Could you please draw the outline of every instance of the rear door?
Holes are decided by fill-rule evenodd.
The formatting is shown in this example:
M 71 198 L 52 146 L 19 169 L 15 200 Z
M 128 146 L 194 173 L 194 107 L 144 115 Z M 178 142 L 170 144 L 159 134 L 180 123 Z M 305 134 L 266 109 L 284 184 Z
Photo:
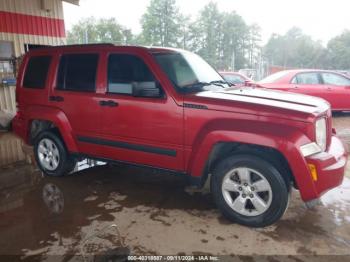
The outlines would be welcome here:
M 317 72 L 307 72 L 303 73 L 299 73 L 292 79 L 290 84 L 289 85 L 288 91 L 314 96 L 320 97 L 326 99 L 327 98 L 326 89 L 324 85 L 322 84 L 322 80 L 320 74 Z
M 100 117 L 101 109 L 98 103 L 98 95 L 96 92 L 96 88 L 98 80 L 99 53 L 95 52 L 85 52 L 83 53 L 66 53 L 62 54 L 57 57 L 57 73 L 56 80 L 50 94 L 49 99 L 52 106 L 60 109 L 66 116 L 72 128 L 72 133 L 79 142 L 79 136 L 98 136 L 100 129 Z M 78 148 L 80 152 L 92 154 L 98 153 L 93 145 L 87 145 L 84 143 L 78 143 Z
M 322 75 L 323 83 L 326 89 L 327 96 L 327 100 L 331 103 L 332 109 L 337 110 L 349 110 L 350 108 L 350 79 L 338 74 L 330 72 L 322 72 L 321 75 Z
M 147 165 L 174 170 L 182 171 L 184 169 L 183 162 L 183 108 L 177 105 L 172 97 L 166 94 L 162 84 L 158 80 L 157 74 L 151 68 L 149 60 L 151 58 L 142 53 L 121 53 L 115 52 L 106 54 L 105 59 L 106 73 L 105 71 L 106 83 L 106 88 L 104 97 L 100 104 L 102 109 L 101 120 L 101 130 L 102 136 L 98 139 L 92 139 L 88 142 L 99 144 L 103 149 L 102 151 L 105 157 L 128 162 Z M 132 93 L 134 88 L 146 90 L 146 93 L 136 95 Z M 150 95 L 149 91 L 155 89 L 159 89 L 159 96 L 155 95 Z

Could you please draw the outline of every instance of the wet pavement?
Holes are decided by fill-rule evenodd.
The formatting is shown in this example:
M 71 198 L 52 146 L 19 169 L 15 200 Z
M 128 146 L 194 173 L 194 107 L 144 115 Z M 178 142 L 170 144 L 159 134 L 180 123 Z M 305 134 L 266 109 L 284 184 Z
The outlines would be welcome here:
M 20 140 L 10 133 L 0 133 L 0 255 L 19 255 L 23 258 L 36 255 L 37 260 L 49 259 L 56 255 L 57 261 L 67 261 L 78 259 L 73 255 L 79 255 L 80 262 L 91 255 L 102 254 L 108 250 L 119 254 L 148 255 L 182 255 L 196 254 L 227 255 L 234 256 L 242 261 L 254 261 L 253 255 L 290 255 L 298 257 L 284 257 L 296 261 L 306 261 L 304 255 L 346 255 L 350 260 L 350 175 L 344 179 L 342 186 L 327 193 L 321 200 L 321 205 L 311 210 L 306 209 L 299 197 L 297 190 L 293 192 L 289 209 L 281 220 L 274 225 L 263 229 L 253 229 L 230 223 L 218 213 L 210 196 L 197 193 L 191 195 L 185 192 L 185 181 L 183 177 L 165 174 L 148 169 L 124 166 L 113 166 L 102 163 L 82 162 L 74 174 L 61 178 L 44 177 L 35 166 L 30 147 L 23 145 Z M 350 143 L 350 114 L 339 114 L 334 119 L 334 126 L 342 138 Z M 331 259 L 345 261 L 343 257 L 336 257 Z M 266 259 L 272 262 L 277 260 Z M 319 261 L 319 256 L 314 260 Z

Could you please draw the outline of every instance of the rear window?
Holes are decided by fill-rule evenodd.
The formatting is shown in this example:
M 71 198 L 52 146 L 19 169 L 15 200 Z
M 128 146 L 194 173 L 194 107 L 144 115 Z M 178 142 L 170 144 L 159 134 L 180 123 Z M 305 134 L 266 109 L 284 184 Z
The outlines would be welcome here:
M 26 67 L 25 75 L 24 76 L 23 87 L 28 88 L 34 88 L 43 89 L 45 86 L 46 81 L 50 64 L 51 62 L 51 57 L 49 56 L 35 56 L 30 58 Z
M 56 88 L 60 90 L 91 92 L 95 91 L 96 81 L 96 76 L 98 60 L 98 54 L 70 54 L 68 55 L 62 55 L 59 66 L 57 80 L 57 84 Z

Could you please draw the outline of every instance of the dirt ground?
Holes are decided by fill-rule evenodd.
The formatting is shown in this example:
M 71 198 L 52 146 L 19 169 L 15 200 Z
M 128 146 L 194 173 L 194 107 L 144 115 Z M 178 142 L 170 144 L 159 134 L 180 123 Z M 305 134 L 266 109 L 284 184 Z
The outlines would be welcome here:
M 126 247 L 113 251 L 135 255 L 225 255 L 223 259 L 242 261 L 331 261 L 345 261 L 350 258 L 350 167 L 342 185 L 324 195 L 319 206 L 311 210 L 305 208 L 297 191 L 293 191 L 289 209 L 281 220 L 274 225 L 263 229 L 253 229 L 230 223 L 217 210 L 210 196 L 197 193 L 191 195 L 184 190 L 185 180 L 181 177 L 167 175 L 147 169 L 123 166 L 98 165 L 103 163 L 83 163 L 75 174 L 62 178 L 44 178 L 33 164 L 31 149 L 25 146 L 11 133 L 0 133 L 0 255 L 21 255 L 22 259 L 34 254 L 37 260 L 74 261 L 88 261 L 92 254 L 106 255 L 106 251 L 118 247 Z M 350 144 L 350 114 L 337 114 L 334 119 L 334 125 L 340 137 Z M 275 257 L 262 257 L 258 255 L 272 255 Z M 98 164 L 92 168 L 83 169 L 94 164 Z

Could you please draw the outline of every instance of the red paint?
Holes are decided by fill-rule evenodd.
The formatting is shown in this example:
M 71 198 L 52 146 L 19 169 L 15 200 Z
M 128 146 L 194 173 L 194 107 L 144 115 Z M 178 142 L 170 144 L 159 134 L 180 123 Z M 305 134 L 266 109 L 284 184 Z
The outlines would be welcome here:
M 13 122 L 14 131 L 28 143 L 29 130 L 31 121 L 38 119 L 50 121 L 58 127 L 67 147 L 70 152 L 87 154 L 92 156 L 169 169 L 184 173 L 196 178 L 204 177 L 208 159 L 215 145 L 234 142 L 261 146 L 273 149 L 281 153 L 288 163 L 304 201 L 308 201 L 319 197 L 328 190 L 338 185 L 342 180 L 346 163 L 347 154 L 342 144 L 331 131 L 331 112 L 326 101 L 311 97 L 301 97 L 296 94 L 272 91 L 256 88 L 230 88 L 220 91 L 212 91 L 189 94 L 181 94 L 176 91 L 171 82 L 152 56 L 152 52 L 182 52 L 178 50 L 166 49 L 151 49 L 139 47 L 119 47 L 111 45 L 89 45 L 77 47 L 65 47 L 33 50 L 26 54 L 20 70 L 17 85 L 19 113 Z M 145 62 L 159 82 L 166 95 L 161 98 L 145 98 L 107 93 L 107 58 L 110 53 L 124 53 L 136 55 Z M 100 58 L 98 67 L 95 93 L 85 93 L 55 90 L 57 68 L 60 55 L 67 53 L 88 53 L 98 53 Z M 45 89 L 36 90 L 22 87 L 24 70 L 30 56 L 50 54 L 53 58 Z M 321 117 L 326 117 L 329 128 L 326 151 L 306 158 L 300 153 L 300 146 L 315 141 L 315 121 Z M 154 148 L 176 150 L 176 155 L 171 156 L 82 142 L 77 139 L 82 136 Z M 306 163 L 314 163 L 318 168 L 318 182 L 313 181 Z M 103 100 L 111 100 L 118 103 L 118 107 L 100 107 L 99 102 Z M 59 103 L 48 100 L 48 96 L 64 96 L 64 102 Z M 188 108 L 185 104 L 200 105 L 208 109 Z
M 288 70 L 275 73 L 280 74 L 285 72 L 285 75 L 273 81 L 265 82 L 264 79 L 260 81 L 255 84 L 259 87 L 280 90 L 309 95 L 319 97 L 324 99 L 331 104 L 332 111 L 346 111 L 350 110 L 350 80 L 349 76 L 346 76 L 336 72 L 324 70 Z M 293 80 L 298 74 L 307 74 L 312 73 L 318 74 L 319 84 L 298 83 L 294 83 Z M 344 78 L 344 79 L 348 79 L 349 85 L 333 85 L 324 83 L 323 75 L 324 73 L 337 75 Z
M 59 19 L 37 16 L 16 13 L 0 11 L 0 32 L 19 34 L 24 34 L 44 36 L 55 37 L 65 37 L 65 27 L 63 19 Z

